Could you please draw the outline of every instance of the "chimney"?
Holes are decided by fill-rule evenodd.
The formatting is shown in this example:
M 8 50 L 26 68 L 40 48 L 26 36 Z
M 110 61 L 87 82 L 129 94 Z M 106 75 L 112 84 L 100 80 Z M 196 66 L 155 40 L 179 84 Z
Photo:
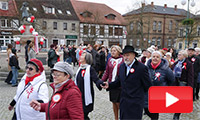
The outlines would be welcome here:
M 164 4 L 164 8 L 167 8 L 167 4 Z
M 174 8 L 175 12 L 177 9 L 177 5 L 175 5 Z
M 142 7 L 145 7 L 145 3 L 142 3 Z
M 154 2 L 151 2 L 151 7 L 154 7 Z

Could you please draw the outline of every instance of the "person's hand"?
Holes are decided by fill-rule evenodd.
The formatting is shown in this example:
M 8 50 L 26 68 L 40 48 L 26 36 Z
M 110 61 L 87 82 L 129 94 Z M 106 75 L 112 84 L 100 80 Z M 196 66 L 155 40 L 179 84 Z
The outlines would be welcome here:
M 30 106 L 37 111 L 40 111 L 41 107 L 41 105 L 38 101 L 34 100 L 33 99 L 30 103 Z
M 14 106 L 9 105 L 9 108 L 8 106 L 9 111 L 13 110 Z
M 108 82 L 102 82 L 104 83 L 100 85 L 102 88 L 107 89 L 109 86 Z

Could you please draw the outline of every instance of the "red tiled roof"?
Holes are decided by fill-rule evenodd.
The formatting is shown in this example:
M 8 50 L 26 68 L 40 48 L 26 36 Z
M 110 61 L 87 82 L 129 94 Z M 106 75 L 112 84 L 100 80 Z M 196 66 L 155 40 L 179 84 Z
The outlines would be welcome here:
M 17 17 L 18 16 L 18 12 L 16 6 L 15 0 L 9 0 L 8 3 L 8 10 L 4 10 L 0 9 L 0 16 L 3 17 L 3 16 L 6 17 Z
M 125 21 L 121 14 L 117 12 L 111 8 L 104 4 L 97 3 L 87 2 L 72 0 L 71 1 L 71 2 L 74 8 L 76 13 L 80 20 L 80 22 L 85 23 L 89 23 L 104 24 L 121 25 L 125 25 Z M 84 17 L 81 15 L 79 14 L 84 12 L 87 11 L 88 11 L 92 13 L 93 14 L 92 17 Z M 109 14 L 113 14 L 116 15 L 115 20 L 111 20 L 106 18 L 105 16 Z

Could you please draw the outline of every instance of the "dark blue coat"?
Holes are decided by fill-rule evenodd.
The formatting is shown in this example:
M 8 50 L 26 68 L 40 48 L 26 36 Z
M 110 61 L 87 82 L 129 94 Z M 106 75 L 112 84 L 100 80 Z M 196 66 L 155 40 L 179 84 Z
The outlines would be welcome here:
M 165 59 L 161 59 L 161 62 L 159 66 L 154 70 L 151 65 L 151 60 L 152 62 L 151 58 L 147 63 L 148 70 L 150 78 L 152 82 L 153 86 L 169 86 L 173 85 L 173 84 L 175 80 L 175 78 L 173 72 L 169 67 L 169 64 L 167 60 Z M 145 108 L 149 107 L 148 106 L 148 95 L 146 92 L 145 97 Z M 160 74 L 160 76 L 156 76 L 157 73 L 157 75 Z
M 117 78 L 114 82 L 109 83 L 109 87 L 108 90 L 114 88 L 116 88 L 121 87 L 122 89 L 121 93 L 120 106 L 120 119 L 142 119 L 142 116 L 144 104 L 144 93 L 148 91 L 148 89 L 152 84 L 150 80 L 147 67 L 141 63 L 136 60 L 132 67 L 135 71 L 133 73 L 129 72 L 128 76 L 126 76 L 126 67 L 125 63 L 122 63 L 119 70 L 119 74 Z

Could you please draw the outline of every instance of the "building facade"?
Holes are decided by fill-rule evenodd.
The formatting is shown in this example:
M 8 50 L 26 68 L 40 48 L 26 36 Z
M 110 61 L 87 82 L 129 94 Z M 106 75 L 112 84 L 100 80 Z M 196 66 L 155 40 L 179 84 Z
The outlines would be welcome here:
M 117 45 L 123 46 L 126 45 L 126 23 L 123 17 L 119 13 L 115 11 L 111 8 L 104 4 L 95 3 L 89 2 L 85 2 L 81 1 L 71 0 L 73 6 L 78 17 L 79 17 L 80 23 L 79 29 L 80 35 L 80 39 L 81 43 L 88 44 L 92 44 L 94 45 L 96 43 L 101 44 L 106 46 Z
M 160 6 L 156 5 L 155 6 L 153 2 L 150 3 L 152 4 L 146 5 L 143 2 L 140 8 L 127 13 L 123 15 L 125 19 L 126 19 L 128 23 L 127 30 L 128 35 L 127 36 L 127 44 L 133 45 L 136 49 L 144 49 L 152 45 L 156 45 L 160 48 L 161 48 L 168 47 L 166 48 L 174 47 L 177 37 L 178 28 L 178 24 L 177 19 L 184 18 L 186 17 L 186 11 L 183 9 L 178 9 L 176 4 L 174 8 L 168 7 L 167 8 L 167 4 L 164 4 L 164 6 Z
M 6 51 L 8 43 L 9 44 L 15 45 L 14 43 L 13 36 L 19 34 L 18 28 L 19 24 L 19 20 L 17 16 L 18 16 L 18 12 L 16 8 L 15 2 L 14 2 L 11 0 L 4 0 L 0 1 L 0 51 Z

